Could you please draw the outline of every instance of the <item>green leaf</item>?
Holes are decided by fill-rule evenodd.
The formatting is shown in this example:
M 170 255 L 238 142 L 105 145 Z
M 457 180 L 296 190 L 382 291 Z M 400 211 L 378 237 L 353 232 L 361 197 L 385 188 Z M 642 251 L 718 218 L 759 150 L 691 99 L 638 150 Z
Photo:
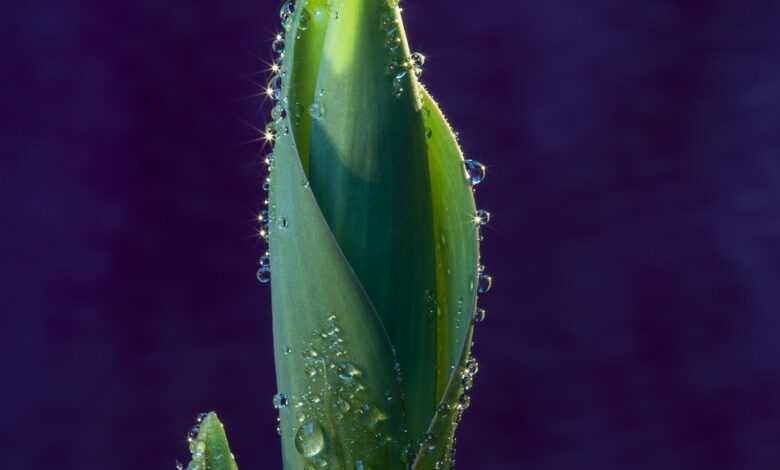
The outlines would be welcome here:
M 316 84 L 322 51 L 322 47 L 332 14 L 328 0 L 309 0 L 305 2 L 300 2 L 295 13 L 295 19 L 291 33 L 288 37 L 294 46 L 289 48 L 284 61 L 293 64 L 289 71 L 291 78 L 286 82 L 290 85 L 286 90 L 289 106 L 290 118 L 298 146 L 300 159 L 304 171 L 308 174 L 309 146 L 312 118 L 312 105 L 316 106 L 315 99 L 317 97 Z
M 198 425 L 198 431 L 195 437 L 190 440 L 189 445 L 192 459 L 188 465 L 186 470 L 238 470 L 234 457 L 229 448 L 223 424 L 219 420 L 215 412 L 210 412 L 202 419 Z
M 470 380 L 475 372 L 476 362 L 470 355 L 474 313 L 476 309 L 477 266 L 479 258 L 478 233 L 474 221 L 476 211 L 471 187 L 467 184 L 462 153 L 452 130 L 438 106 L 427 91 L 422 90 L 423 113 L 427 136 L 427 158 L 430 168 L 433 208 L 434 234 L 437 241 L 436 246 L 437 306 L 441 311 L 437 328 L 438 383 L 441 387 L 437 411 L 415 461 L 415 469 L 449 468 L 453 451 L 455 430 L 463 412 L 468 406 L 468 398 L 464 394 L 463 379 Z
M 425 156 L 425 132 L 409 74 L 400 82 L 405 92 L 396 97 L 394 75 L 387 74 L 389 64 L 403 62 L 408 54 L 395 10 L 382 1 L 343 0 L 336 3 L 340 18 L 330 23 L 323 48 L 317 87 L 322 92 L 323 117 L 313 122 L 310 147 L 310 177 L 312 189 L 329 226 L 376 309 L 389 335 L 401 366 L 407 413 L 407 424 L 412 440 L 418 439 L 428 427 L 438 400 L 436 379 L 436 312 L 433 303 L 436 288 L 430 176 Z M 382 28 L 383 21 L 396 29 L 392 51 L 388 49 L 388 35 Z
M 319 468 L 324 461 L 334 468 L 357 468 L 358 463 L 385 469 L 401 468 L 399 441 L 404 421 L 392 347 L 367 295 L 346 260 L 322 215 L 304 174 L 293 138 L 289 135 L 279 137 L 274 152 L 271 192 L 270 243 L 272 274 L 273 322 L 280 422 L 285 469 L 292 470 Z

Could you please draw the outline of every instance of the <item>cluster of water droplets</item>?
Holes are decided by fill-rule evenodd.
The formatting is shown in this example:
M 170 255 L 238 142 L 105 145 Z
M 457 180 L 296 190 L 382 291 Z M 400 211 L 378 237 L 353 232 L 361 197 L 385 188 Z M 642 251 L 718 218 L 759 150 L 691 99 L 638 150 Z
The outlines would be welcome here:
M 176 470 L 207 470 L 206 463 L 206 444 L 200 434 L 202 421 L 209 415 L 205 412 L 197 415 L 195 424 L 188 432 L 186 438 L 191 456 L 191 460 L 186 467 L 180 462 L 176 461 L 175 466 Z
M 263 147 L 267 152 L 263 158 L 263 162 L 266 168 L 266 176 L 263 181 L 261 188 L 265 195 L 263 199 L 264 207 L 258 215 L 258 236 L 267 243 L 272 231 L 276 229 L 287 229 L 289 221 L 284 217 L 280 217 L 275 214 L 275 207 L 269 203 L 270 198 L 269 194 L 275 158 L 274 146 L 278 139 L 289 134 L 288 104 L 283 92 L 288 73 L 288 69 L 285 63 L 285 41 L 287 34 L 291 31 L 295 18 L 296 9 L 293 1 L 288 0 L 282 4 L 279 13 L 282 30 L 274 35 L 271 45 L 273 60 L 269 70 L 269 76 L 263 94 L 272 104 L 270 118 L 261 132 L 260 139 L 264 143 Z M 265 284 L 271 281 L 271 265 L 270 254 L 266 246 L 263 254 L 259 259 L 256 275 L 258 282 Z M 306 29 L 304 15 L 305 9 L 300 13 L 298 28 L 299 32 Z
M 404 51 L 401 27 L 397 19 L 396 12 L 400 13 L 401 9 L 397 6 L 397 2 L 390 2 L 391 11 L 383 15 L 380 22 L 380 28 L 384 35 L 384 44 L 387 54 L 386 74 L 392 78 L 392 88 L 394 96 L 401 97 L 410 81 L 409 76 L 414 75 L 418 80 L 422 74 L 426 59 L 424 55 L 418 52 L 414 52 L 407 56 Z M 417 96 L 418 102 L 422 96 Z
M 305 387 L 293 393 L 281 391 L 274 396 L 272 402 L 279 414 L 277 432 L 281 435 L 283 426 L 290 426 L 294 434 L 294 447 L 311 469 L 340 468 L 344 464 L 335 453 L 330 452 L 329 444 L 332 440 L 322 423 L 337 423 L 344 435 L 338 437 L 353 449 L 359 449 L 369 455 L 393 442 L 394 436 L 387 432 L 386 425 L 390 418 L 385 408 L 395 399 L 390 389 L 378 394 L 369 390 L 364 378 L 368 372 L 354 362 L 349 353 L 346 340 L 336 315 L 331 313 L 322 325 L 307 336 L 297 351 L 288 345 L 283 348 L 284 360 L 297 361 L 304 367 Z M 371 469 L 371 464 L 366 457 L 355 461 L 356 468 Z

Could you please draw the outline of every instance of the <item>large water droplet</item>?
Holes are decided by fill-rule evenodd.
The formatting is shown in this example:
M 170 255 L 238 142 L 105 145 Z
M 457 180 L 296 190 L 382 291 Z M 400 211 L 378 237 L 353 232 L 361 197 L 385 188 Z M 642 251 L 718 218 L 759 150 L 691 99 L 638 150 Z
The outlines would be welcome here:
M 424 55 L 418 52 L 414 52 L 410 57 L 409 61 L 410 67 L 417 78 L 418 78 L 422 75 L 423 69 L 426 59 Z
M 278 123 L 283 120 L 287 118 L 287 113 L 284 107 L 278 104 L 272 108 L 271 113 L 271 117 L 274 121 Z
M 301 12 L 298 22 L 297 31 L 305 31 L 309 28 L 310 16 L 308 9 L 304 8 Z
M 289 400 L 287 396 L 285 394 L 281 393 L 277 393 L 273 398 L 273 405 L 275 409 L 281 409 L 286 408 L 289 404 Z
M 262 266 L 257 270 L 256 277 L 259 282 L 264 284 L 270 282 L 271 278 L 271 271 L 270 266 Z
M 491 276 L 487 273 L 481 272 L 478 279 L 478 293 L 487 293 L 491 289 L 493 281 Z
M 269 81 L 266 91 L 266 95 L 276 101 L 280 99 L 282 91 L 282 77 L 279 75 L 274 75 Z
M 270 256 L 268 255 L 264 255 L 260 257 L 259 261 L 259 265 L 262 266 L 270 266 Z
M 295 436 L 295 447 L 301 455 L 311 458 L 316 456 L 323 451 L 325 444 L 324 434 L 320 425 L 315 422 L 307 421 L 302 424 Z
M 491 216 L 490 212 L 485 210 L 481 209 L 476 212 L 473 220 L 475 225 L 484 225 L 489 223 Z
M 274 38 L 272 45 L 272 52 L 278 56 L 284 53 L 284 45 L 285 47 L 284 37 L 282 33 L 277 33 Z
M 486 175 L 486 169 L 484 165 L 477 161 L 473 160 L 466 160 L 464 161 L 466 176 L 469 182 L 473 187 L 481 183 L 484 179 Z
M 293 3 L 289 0 L 287 0 L 282 6 L 280 10 L 280 15 L 281 23 L 283 27 L 288 32 L 292 24 L 293 19 L 293 15 L 295 10 Z

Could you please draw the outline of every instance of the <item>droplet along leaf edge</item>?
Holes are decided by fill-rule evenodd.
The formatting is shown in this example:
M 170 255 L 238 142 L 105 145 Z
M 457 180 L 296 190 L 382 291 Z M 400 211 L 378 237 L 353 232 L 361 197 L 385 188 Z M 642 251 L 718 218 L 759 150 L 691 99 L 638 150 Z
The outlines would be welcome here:
M 437 244 L 437 275 L 439 303 L 447 305 L 447 315 L 442 315 L 438 328 L 439 338 L 438 381 L 441 399 L 428 429 L 425 445 L 420 447 L 415 459 L 414 470 L 442 470 L 451 467 L 455 432 L 465 406 L 459 402 L 465 391 L 462 381 L 462 374 L 470 357 L 474 328 L 474 314 L 477 302 L 477 286 L 479 254 L 479 233 L 468 215 L 476 213 L 473 191 L 464 172 L 464 157 L 453 131 L 441 109 L 425 88 L 421 87 L 422 108 L 428 137 L 428 160 L 431 167 L 434 215 L 434 227 L 438 236 L 451 237 L 450 241 Z M 457 278 L 449 283 L 442 279 Z M 462 245 L 453 247 L 453 241 Z
M 197 433 L 189 443 L 192 459 L 186 468 L 190 470 L 239 470 L 233 455 L 230 450 L 223 424 L 218 418 L 215 412 L 210 412 L 199 420 Z

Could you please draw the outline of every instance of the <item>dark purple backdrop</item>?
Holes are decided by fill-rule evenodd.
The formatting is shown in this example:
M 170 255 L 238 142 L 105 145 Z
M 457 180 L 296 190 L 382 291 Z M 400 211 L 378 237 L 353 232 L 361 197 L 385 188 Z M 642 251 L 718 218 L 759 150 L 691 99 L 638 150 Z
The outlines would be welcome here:
M 406 0 L 405 15 L 412 44 L 429 58 L 423 77 L 459 132 L 466 154 L 489 164 L 489 178 L 478 188 L 479 205 L 494 212 L 484 245 L 484 259 L 497 284 L 484 301 L 489 319 L 478 327 L 475 353 L 482 363 L 471 406 L 458 437 L 460 470 L 665 469 L 776 469 L 780 467 L 780 159 L 780 3 L 775 1 L 465 0 Z M 1 188 L 0 350 L 2 421 L 0 428 L 0 467 L 10 469 L 172 469 L 174 460 L 185 456 L 184 435 L 197 412 L 215 408 L 224 419 L 242 470 L 278 469 L 280 462 L 271 397 L 274 391 L 268 290 L 254 281 L 260 246 L 253 233 L 261 198 L 259 148 L 244 120 L 261 127 L 263 118 L 252 75 L 266 67 L 278 4 L 269 0 L 88 2 L 63 1 L 19 2 L 2 17 L 3 106 Z

